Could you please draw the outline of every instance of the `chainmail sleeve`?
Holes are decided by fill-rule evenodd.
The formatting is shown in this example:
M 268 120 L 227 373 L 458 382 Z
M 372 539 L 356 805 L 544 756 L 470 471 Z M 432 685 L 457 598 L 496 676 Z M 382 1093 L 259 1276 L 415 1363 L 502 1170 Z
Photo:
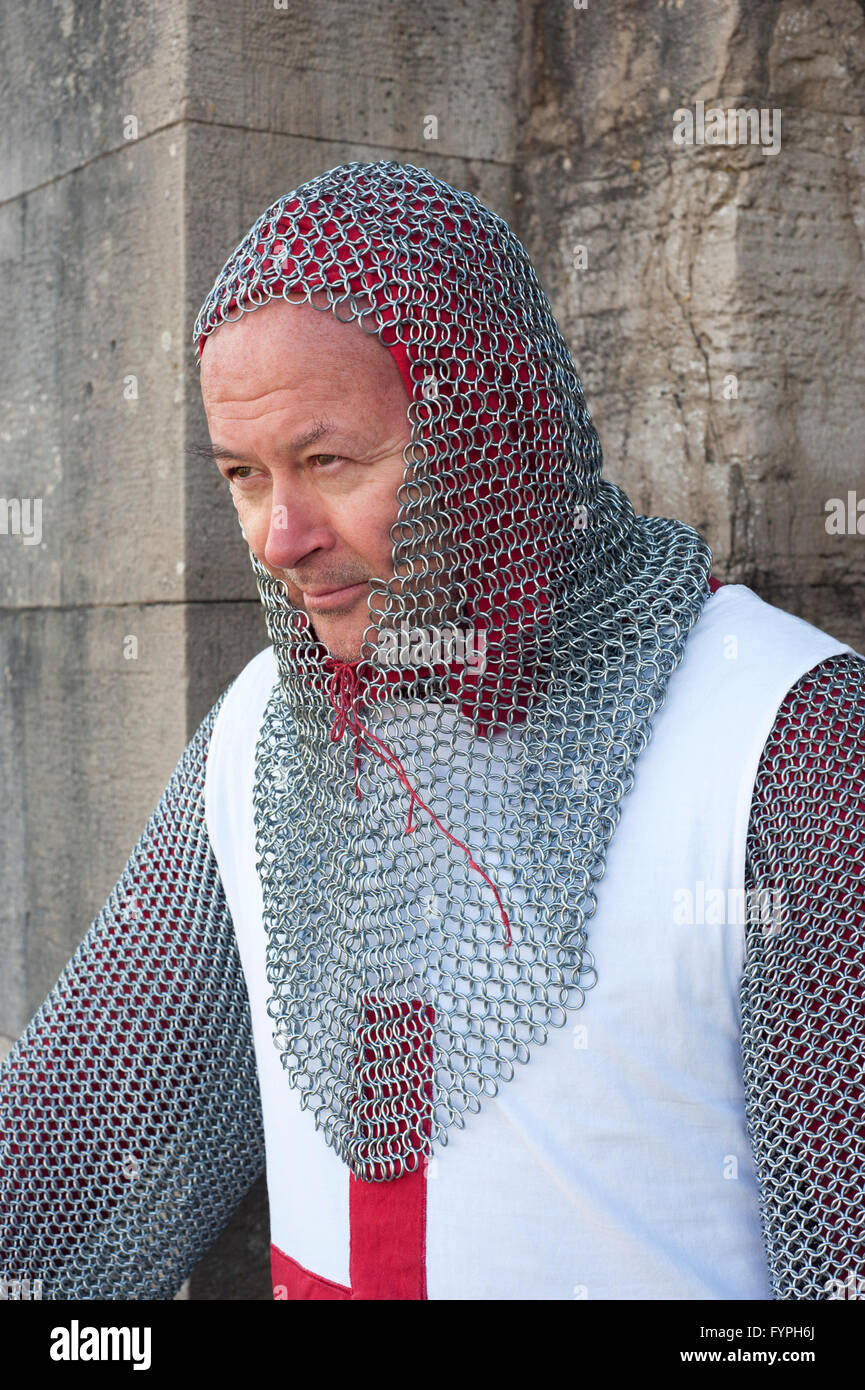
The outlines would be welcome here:
M 263 1132 L 247 995 L 231 919 L 204 820 L 204 772 L 210 736 L 223 694 L 188 744 L 119 881 L 59 980 L 0 1069 L 0 1279 L 41 1281 L 43 1299 L 171 1299 L 264 1166 Z
M 760 1180 L 763 1231 L 775 1299 L 844 1298 L 841 1288 L 865 1274 L 863 1078 L 865 1036 L 865 661 L 855 655 L 833 657 L 801 677 L 785 698 L 763 752 L 754 790 L 748 840 L 746 880 L 750 903 L 771 902 L 771 913 L 751 912 L 741 993 L 747 1120 Z

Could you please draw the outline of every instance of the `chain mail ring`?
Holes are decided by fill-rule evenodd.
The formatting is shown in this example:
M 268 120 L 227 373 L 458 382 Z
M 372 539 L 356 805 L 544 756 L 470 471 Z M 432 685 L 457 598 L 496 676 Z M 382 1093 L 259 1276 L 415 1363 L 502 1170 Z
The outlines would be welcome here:
M 421 168 L 384 161 L 340 165 L 281 197 L 260 217 L 229 258 L 199 313 L 193 333 L 200 353 L 213 330 L 275 297 L 298 298 L 378 336 L 405 368 L 411 435 L 393 539 L 393 575 L 371 581 L 370 618 L 350 706 L 391 757 L 338 735 L 344 670 L 330 657 L 282 582 L 251 557 L 280 671 L 257 746 L 254 808 L 275 1044 L 302 1104 L 357 1178 L 388 1181 L 414 1169 L 562 1025 L 596 982 L 587 934 L 609 844 L 667 686 L 708 594 L 711 551 L 695 529 L 672 519 L 637 517 L 623 491 L 601 478 L 601 449 L 565 342 L 523 246 L 501 218 Z M 433 654 L 388 668 L 379 659 L 386 633 L 441 630 L 443 625 L 486 641 L 484 667 Z M 510 945 L 490 886 L 494 881 L 507 912 Z

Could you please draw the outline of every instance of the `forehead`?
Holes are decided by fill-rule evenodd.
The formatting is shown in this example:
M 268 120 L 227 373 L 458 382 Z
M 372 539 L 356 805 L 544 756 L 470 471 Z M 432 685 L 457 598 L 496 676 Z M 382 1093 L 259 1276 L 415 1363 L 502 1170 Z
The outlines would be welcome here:
M 322 311 L 305 302 L 292 302 L 274 299 L 215 329 L 206 339 L 201 360 L 201 386 L 205 402 L 231 398 L 242 399 L 268 391 L 330 385 L 339 389 L 376 390 L 399 374 L 390 354 L 374 335 L 364 333 L 357 322 L 340 322 L 328 307 Z

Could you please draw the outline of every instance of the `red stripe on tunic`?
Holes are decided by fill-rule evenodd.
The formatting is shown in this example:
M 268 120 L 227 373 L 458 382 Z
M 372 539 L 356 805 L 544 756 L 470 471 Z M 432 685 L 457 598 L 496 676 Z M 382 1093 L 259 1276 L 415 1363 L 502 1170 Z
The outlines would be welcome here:
M 416 1141 L 417 1168 L 395 1179 L 366 1182 L 349 1175 L 350 1288 L 310 1272 L 276 1246 L 270 1246 L 275 1300 L 426 1300 L 426 1160 Z M 410 1116 L 421 1114 L 421 1129 L 428 1139 L 431 1132 L 433 1066 L 433 1008 L 416 999 L 373 1008 L 374 1000 L 368 997 L 359 1031 L 359 1065 L 375 1067 L 375 1086 L 362 1083 L 357 1116 L 369 1143 L 378 1154 L 409 1129 Z
M 278 1301 L 319 1300 L 349 1300 L 352 1296 L 351 1289 L 313 1273 L 288 1256 L 275 1245 L 271 1244 L 271 1263 L 274 1299 Z
M 351 1252 L 350 1256 L 351 1298 L 358 1300 L 426 1300 L 426 1170 L 423 1162 L 418 1169 L 389 1182 L 369 1183 L 350 1177 L 350 1206 Z

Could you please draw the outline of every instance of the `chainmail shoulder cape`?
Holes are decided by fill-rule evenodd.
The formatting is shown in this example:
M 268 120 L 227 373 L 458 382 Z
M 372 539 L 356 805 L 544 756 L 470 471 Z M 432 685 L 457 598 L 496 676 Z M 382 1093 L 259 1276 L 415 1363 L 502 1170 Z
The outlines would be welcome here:
M 264 1168 L 263 1127 L 247 994 L 231 919 L 204 821 L 204 765 L 211 732 L 223 695 L 192 738 L 113 891 L 56 985 L 0 1068 L 0 1277 L 5 1295 L 57 1299 L 170 1299 L 223 1228 L 234 1208 Z
M 601 477 L 601 451 L 567 347 L 522 244 L 502 219 L 421 168 L 387 161 L 341 165 L 282 197 L 261 216 L 224 266 L 194 325 L 199 351 L 221 324 L 278 296 L 298 298 L 378 336 L 402 365 L 411 431 L 393 548 L 394 576 L 372 580 L 370 624 L 359 664 L 332 660 L 283 584 L 252 558 L 281 677 L 266 712 L 257 754 L 254 802 L 275 1043 L 290 1080 L 334 1149 L 359 1179 L 385 1182 L 413 1170 L 564 1023 L 595 981 L 588 931 L 610 841 L 665 691 L 707 597 L 711 552 L 696 530 L 678 521 L 636 516 L 624 492 Z M 444 630 L 485 646 L 485 669 L 431 651 L 386 666 L 387 635 Z

